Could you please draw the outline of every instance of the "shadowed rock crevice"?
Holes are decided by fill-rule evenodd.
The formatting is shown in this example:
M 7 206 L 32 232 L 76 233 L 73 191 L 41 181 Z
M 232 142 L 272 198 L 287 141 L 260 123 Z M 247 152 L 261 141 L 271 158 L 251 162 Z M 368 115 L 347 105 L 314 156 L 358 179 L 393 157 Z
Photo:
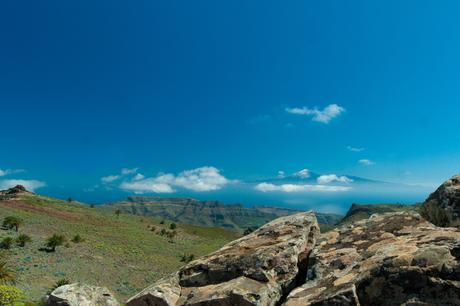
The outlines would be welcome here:
M 252 233 L 226 245 L 219 250 L 189 263 L 180 269 L 177 273 L 166 278 L 147 288 L 127 302 L 127 306 L 141 305 L 146 306 L 142 302 L 146 295 L 154 296 L 170 305 L 280 305 L 291 290 L 305 279 L 308 257 L 312 250 L 319 235 L 319 228 L 314 213 L 310 212 L 280 218 L 268 223 Z

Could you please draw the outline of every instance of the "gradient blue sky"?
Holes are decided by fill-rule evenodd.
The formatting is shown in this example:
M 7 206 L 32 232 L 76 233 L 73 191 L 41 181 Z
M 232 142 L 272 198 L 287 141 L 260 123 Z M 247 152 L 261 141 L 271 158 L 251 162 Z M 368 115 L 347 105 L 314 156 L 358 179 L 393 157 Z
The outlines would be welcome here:
M 410 203 L 423 200 L 443 181 L 460 172 L 459 114 L 460 80 L 460 1 L 450 1 L 85 1 L 7 1 L 0 1 L 0 104 L 2 137 L 0 155 L 0 189 L 21 181 L 40 194 L 98 204 L 122 199 L 136 192 L 149 196 L 191 196 L 204 200 L 219 200 L 227 203 L 262 204 L 318 209 L 345 212 L 352 202 L 400 201 Z M 304 168 L 321 175 L 354 176 L 387 182 L 422 185 L 426 188 L 401 192 L 385 191 L 372 196 L 349 189 L 343 192 L 306 190 L 265 192 L 242 185 L 246 181 L 275 179 L 281 170 L 288 177 Z

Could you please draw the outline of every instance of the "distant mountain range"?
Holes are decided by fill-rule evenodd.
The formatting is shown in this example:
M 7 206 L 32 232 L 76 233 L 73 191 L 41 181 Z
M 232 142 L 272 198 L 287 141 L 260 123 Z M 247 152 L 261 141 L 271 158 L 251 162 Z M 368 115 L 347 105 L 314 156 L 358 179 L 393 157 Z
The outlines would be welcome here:
M 150 197 L 130 196 L 126 200 L 107 203 L 97 206 L 104 209 L 115 211 L 118 209 L 124 213 L 134 214 L 138 215 L 151 216 L 180 223 L 209 227 L 217 226 L 222 227 L 235 232 L 242 232 L 249 227 L 257 228 L 266 223 L 279 217 L 303 212 L 306 210 L 284 208 L 265 206 L 255 206 L 251 209 L 246 208 L 240 204 L 225 204 L 218 201 L 202 201 L 188 197 L 171 197 L 167 198 L 159 197 Z M 320 225 L 333 225 L 343 218 L 344 215 L 315 213 Z

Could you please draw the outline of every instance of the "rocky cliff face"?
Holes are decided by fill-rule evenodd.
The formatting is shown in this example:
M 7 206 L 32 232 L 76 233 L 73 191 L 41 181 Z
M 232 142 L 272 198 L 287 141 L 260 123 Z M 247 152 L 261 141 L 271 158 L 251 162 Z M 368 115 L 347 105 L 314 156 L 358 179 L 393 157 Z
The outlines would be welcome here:
M 414 212 L 399 212 L 373 215 L 368 219 L 353 223 L 319 236 L 316 222 L 312 213 L 295 215 L 274 220 L 253 233 L 225 246 L 220 250 L 191 262 L 174 274 L 147 288 L 127 302 L 126 306 L 183 305 L 281 305 L 288 306 L 319 305 L 460 305 L 460 233 L 459 229 L 436 227 Z
M 459 218 L 460 214 L 460 174 L 459 174 L 452 177 L 446 181 L 434 192 L 425 200 L 422 206 L 421 213 L 422 216 L 429 221 L 438 226 L 449 227 L 460 227 L 460 222 Z
M 174 274 L 147 288 L 127 302 L 126 306 L 181 305 L 276 305 L 286 297 L 288 293 L 305 279 L 309 254 L 313 248 L 319 235 L 319 228 L 314 213 L 310 211 L 292 216 L 283 217 L 270 222 L 252 233 L 228 244 L 218 251 L 202 257 L 189 263 Z

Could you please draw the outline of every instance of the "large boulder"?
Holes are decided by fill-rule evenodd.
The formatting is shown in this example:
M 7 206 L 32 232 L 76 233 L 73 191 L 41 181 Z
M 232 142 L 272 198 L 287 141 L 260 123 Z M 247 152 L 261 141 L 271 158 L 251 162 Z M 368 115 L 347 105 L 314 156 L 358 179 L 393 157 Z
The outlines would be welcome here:
M 215 252 L 197 259 L 187 264 L 176 273 L 154 284 L 127 301 L 126 306 L 216 305 L 274 305 L 286 297 L 288 293 L 305 279 L 309 255 L 313 248 L 319 235 L 319 228 L 313 211 L 280 218 L 270 222 L 250 234 L 228 244 Z
M 449 227 L 460 227 L 460 222 L 459 218 L 460 214 L 460 174 L 458 174 L 445 181 L 436 191 L 430 194 L 430 195 L 424 202 L 421 209 L 421 215 L 427 220 L 438 226 Z
M 114 297 L 108 290 L 107 288 L 103 287 L 90 286 L 82 283 L 75 283 L 72 284 L 61 286 L 55 289 L 50 295 L 46 304 L 48 306 L 96 306 L 94 305 L 103 306 L 118 306 L 120 305 Z
M 293 290 L 284 302 L 283 306 L 319 305 L 460 305 L 460 231 L 455 228 L 436 227 L 414 212 L 376 214 L 367 219 L 350 224 L 321 235 L 314 250 L 310 256 L 307 276 L 304 285 Z

